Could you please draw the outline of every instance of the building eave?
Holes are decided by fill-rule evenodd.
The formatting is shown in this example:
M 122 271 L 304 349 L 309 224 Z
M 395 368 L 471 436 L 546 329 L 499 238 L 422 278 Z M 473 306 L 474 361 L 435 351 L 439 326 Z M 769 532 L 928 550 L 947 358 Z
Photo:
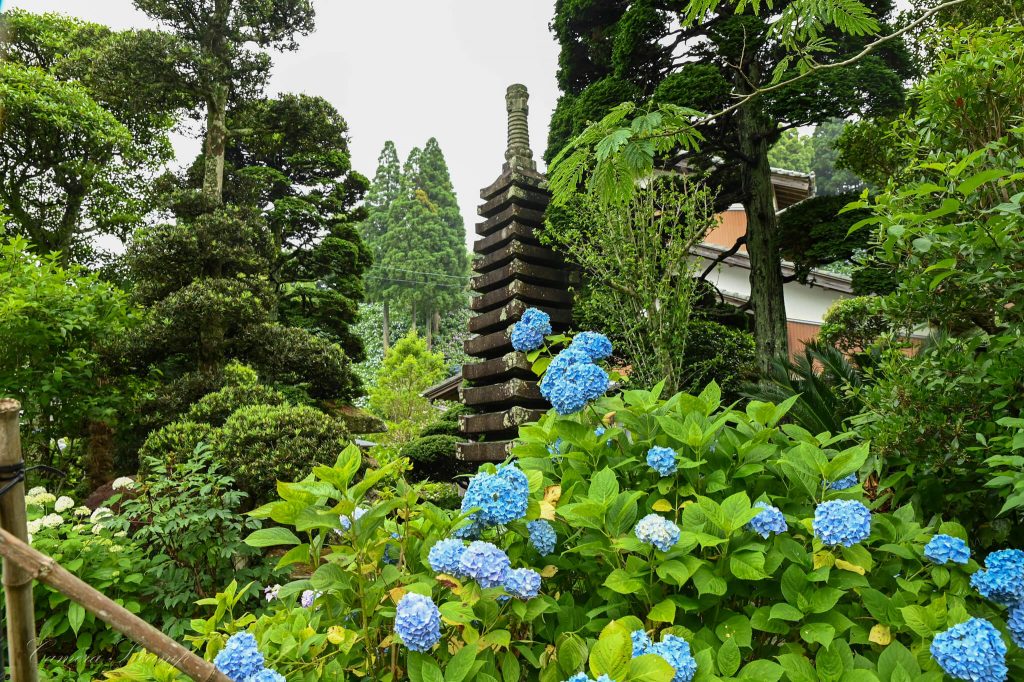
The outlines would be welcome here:
M 818 269 L 811 269 L 807 283 L 803 286 L 817 287 L 853 296 L 852 280 L 847 276 L 828 272 Z M 720 258 L 729 249 L 715 245 L 703 244 L 691 248 L 691 254 L 714 261 Z M 751 268 L 749 256 L 742 250 L 721 260 L 724 264 L 749 270 Z M 794 264 L 787 261 L 782 261 L 782 274 L 787 277 L 793 276 L 796 271 Z

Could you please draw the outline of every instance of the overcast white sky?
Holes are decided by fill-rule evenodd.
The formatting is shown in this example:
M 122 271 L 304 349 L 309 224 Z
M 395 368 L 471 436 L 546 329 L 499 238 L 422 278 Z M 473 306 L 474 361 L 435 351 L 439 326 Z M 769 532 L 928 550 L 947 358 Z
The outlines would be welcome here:
M 551 0 L 316 0 L 316 33 L 302 39 L 297 52 L 274 55 L 274 70 L 268 93 L 299 92 L 325 97 L 343 114 L 350 126 L 354 168 L 372 178 L 384 140 L 394 140 L 403 159 L 413 146 L 422 146 L 431 135 L 437 138 L 446 156 L 467 228 L 468 241 L 472 243 L 479 189 L 489 184 L 500 174 L 506 139 L 505 88 L 516 81 L 529 88 L 531 145 L 538 162 L 545 147 L 548 124 L 558 94 L 555 79 L 558 47 L 547 27 L 555 7 Z M 153 24 L 127 0 L 5 0 L 4 8 L 16 7 L 37 12 L 58 11 L 118 28 L 149 27 Z M 199 146 L 181 141 L 178 155 L 189 161 Z

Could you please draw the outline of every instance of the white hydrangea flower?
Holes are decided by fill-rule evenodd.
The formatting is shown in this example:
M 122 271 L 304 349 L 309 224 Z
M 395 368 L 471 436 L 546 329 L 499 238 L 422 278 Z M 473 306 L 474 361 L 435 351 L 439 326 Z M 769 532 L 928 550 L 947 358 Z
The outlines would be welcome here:
M 92 528 L 92 534 L 97 536 L 100 535 L 103 530 L 103 526 L 100 524 L 95 524 Z
M 130 477 L 119 477 L 113 481 L 112 486 L 113 490 L 118 490 L 125 489 L 132 490 L 135 486 L 135 481 Z
M 45 494 L 47 492 L 44 486 L 37 486 L 30 489 L 27 493 L 27 497 L 35 497 L 41 494 Z
M 55 513 L 51 513 L 38 520 L 41 522 L 42 527 L 49 528 L 58 527 L 64 523 L 64 518 L 59 514 Z
M 91 516 L 92 510 L 85 506 L 79 506 L 74 509 L 73 514 L 80 517 Z
M 37 533 L 41 530 L 42 526 L 42 519 L 35 519 L 27 523 L 27 529 L 29 534 L 33 534 Z
M 56 503 L 56 496 L 51 493 L 45 492 L 45 491 L 34 496 L 35 503 L 40 505 L 45 506 Z
M 61 496 L 54 502 L 54 510 L 59 513 L 71 509 L 75 506 L 75 502 L 71 497 L 65 496 Z
M 93 523 L 97 523 L 101 520 L 105 518 L 111 517 L 114 515 L 112 510 L 106 507 L 99 507 L 94 511 L 93 511 L 90 517 L 90 521 Z

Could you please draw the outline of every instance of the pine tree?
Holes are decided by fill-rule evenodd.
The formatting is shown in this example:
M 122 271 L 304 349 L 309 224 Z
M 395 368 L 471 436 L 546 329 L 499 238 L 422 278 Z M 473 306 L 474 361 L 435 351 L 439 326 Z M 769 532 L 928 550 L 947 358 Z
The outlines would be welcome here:
M 423 149 L 413 148 L 399 173 L 397 153 L 392 142 L 386 143 L 379 159 L 379 166 L 367 198 L 367 217 L 361 225 L 361 232 L 374 257 L 374 265 L 367 277 L 371 300 L 385 304 L 384 335 L 387 340 L 390 335 L 390 303 L 398 303 L 407 311 L 413 326 L 424 325 L 426 341 L 430 346 L 439 327 L 440 317 L 465 305 L 468 274 L 468 259 L 465 244 L 465 228 L 443 154 L 436 140 L 432 137 Z
M 382 303 L 383 309 L 382 341 L 385 353 L 390 346 L 391 325 L 390 314 L 390 300 L 386 294 L 389 284 L 386 272 L 381 266 L 384 253 L 384 240 L 389 228 L 388 216 L 391 205 L 401 192 L 401 170 L 399 157 L 393 141 L 387 140 L 378 158 L 378 167 L 367 194 L 365 202 L 366 216 L 359 226 L 360 235 L 370 252 L 373 263 L 365 276 L 367 297 L 370 301 Z

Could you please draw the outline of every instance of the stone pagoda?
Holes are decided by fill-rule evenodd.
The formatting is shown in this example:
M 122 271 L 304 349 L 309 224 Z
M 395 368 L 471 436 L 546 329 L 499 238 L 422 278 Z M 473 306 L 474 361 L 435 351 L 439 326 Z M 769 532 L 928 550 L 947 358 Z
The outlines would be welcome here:
M 567 330 L 571 321 L 571 299 L 567 269 L 559 254 L 540 244 L 536 234 L 543 224 L 545 209 L 550 199 L 545 177 L 538 172 L 529 144 L 527 88 L 516 83 L 507 89 L 508 143 L 502 172 L 495 182 L 482 190 L 478 212 L 484 221 L 477 223 L 472 288 L 475 293 L 470 305 L 473 313 L 468 330 L 477 335 L 465 342 L 465 351 L 477 361 L 463 365 L 464 384 L 460 393 L 461 401 L 476 413 L 461 417 L 462 432 L 469 442 L 459 444 L 458 459 L 475 462 L 504 461 L 520 425 L 537 420 L 550 406 L 539 392 L 538 381 L 525 354 L 513 350 L 510 339 L 512 327 L 527 308 L 535 307 L 548 312 L 555 332 Z

